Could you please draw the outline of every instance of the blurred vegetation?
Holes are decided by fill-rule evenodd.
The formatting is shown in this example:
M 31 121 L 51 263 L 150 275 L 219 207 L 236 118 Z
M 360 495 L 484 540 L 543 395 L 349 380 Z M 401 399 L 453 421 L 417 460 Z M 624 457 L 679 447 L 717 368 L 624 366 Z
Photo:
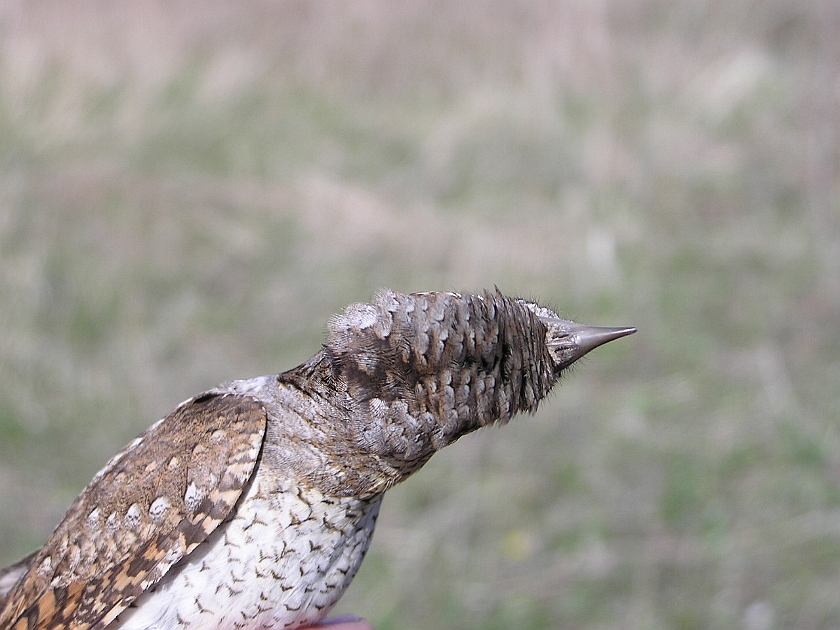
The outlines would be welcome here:
M 388 496 L 369 559 L 336 611 L 365 615 L 379 630 L 435 628 L 829 629 L 840 626 L 840 3 L 829 0 L 466 2 L 131 2 L 27 0 L 0 4 L 0 563 L 11 562 L 42 543 L 75 496 L 110 455 L 181 400 L 226 379 L 282 371 L 317 351 L 329 315 L 387 285 L 401 291 L 492 288 L 545 300 L 581 322 L 639 326 L 639 334 L 598 351 L 569 378 L 535 417 L 464 439 Z

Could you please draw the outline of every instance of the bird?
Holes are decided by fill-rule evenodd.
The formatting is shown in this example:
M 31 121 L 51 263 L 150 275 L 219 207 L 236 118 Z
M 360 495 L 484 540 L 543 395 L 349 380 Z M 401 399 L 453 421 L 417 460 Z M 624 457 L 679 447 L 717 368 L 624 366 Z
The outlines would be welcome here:
M 324 618 L 352 580 L 370 544 L 384 492 L 421 468 L 436 452 L 478 428 L 506 423 L 518 412 L 534 412 L 565 370 L 589 351 L 605 343 L 636 332 L 635 327 L 592 327 L 563 319 L 547 307 L 495 291 L 402 293 L 382 288 L 371 301 L 352 304 L 328 321 L 326 341 L 314 356 L 297 367 L 275 375 L 229 381 L 185 401 L 115 455 L 80 494 L 42 548 L 0 571 L 0 630 L 57 630 L 292 629 L 313 625 Z

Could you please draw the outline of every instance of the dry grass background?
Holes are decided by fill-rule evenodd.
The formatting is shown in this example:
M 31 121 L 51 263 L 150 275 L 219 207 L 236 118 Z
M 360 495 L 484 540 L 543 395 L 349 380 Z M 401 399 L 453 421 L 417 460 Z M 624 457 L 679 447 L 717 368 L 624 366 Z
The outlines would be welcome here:
M 386 285 L 401 290 L 499 288 L 548 301 L 570 316 L 596 324 L 638 325 L 640 334 L 600 350 L 573 374 L 536 417 L 462 440 L 389 496 L 369 558 L 337 611 L 366 615 L 379 628 L 663 628 L 826 629 L 840 627 L 840 5 L 830 0 L 442 2 L 136 2 L 7 0 L 0 9 L 0 562 L 12 561 L 42 543 L 74 497 L 110 455 L 181 400 L 224 379 L 277 372 L 305 359 L 319 347 L 328 315 Z

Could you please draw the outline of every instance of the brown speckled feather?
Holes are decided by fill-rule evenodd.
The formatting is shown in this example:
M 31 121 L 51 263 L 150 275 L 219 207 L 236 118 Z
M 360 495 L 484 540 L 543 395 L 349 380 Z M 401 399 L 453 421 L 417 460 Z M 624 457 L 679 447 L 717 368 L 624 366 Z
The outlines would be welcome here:
M 187 401 L 116 455 L 96 477 L 71 507 L 44 547 L 33 557 L 25 558 L 29 568 L 9 593 L 0 617 L 0 628 L 18 630 L 71 628 L 77 630 L 104 628 L 145 591 L 155 584 L 176 562 L 191 551 L 230 514 L 248 482 L 259 457 L 268 418 L 261 404 L 248 396 L 208 393 Z
M 2 611 L 11 590 L 19 580 L 29 569 L 38 551 L 36 551 L 15 563 L 4 568 L 0 569 L 0 611 Z

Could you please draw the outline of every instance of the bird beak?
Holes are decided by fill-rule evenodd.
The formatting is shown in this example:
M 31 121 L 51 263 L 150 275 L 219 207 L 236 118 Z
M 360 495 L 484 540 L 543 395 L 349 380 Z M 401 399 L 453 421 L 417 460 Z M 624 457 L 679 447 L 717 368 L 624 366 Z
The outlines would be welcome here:
M 633 334 L 638 330 L 634 327 L 600 327 L 586 325 L 558 318 L 548 317 L 539 317 L 547 327 L 546 343 L 555 360 L 555 370 L 559 371 L 566 368 L 592 350 L 610 341 Z

